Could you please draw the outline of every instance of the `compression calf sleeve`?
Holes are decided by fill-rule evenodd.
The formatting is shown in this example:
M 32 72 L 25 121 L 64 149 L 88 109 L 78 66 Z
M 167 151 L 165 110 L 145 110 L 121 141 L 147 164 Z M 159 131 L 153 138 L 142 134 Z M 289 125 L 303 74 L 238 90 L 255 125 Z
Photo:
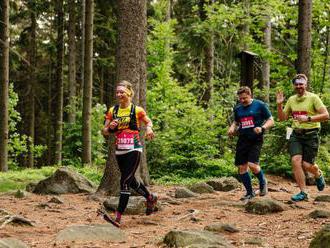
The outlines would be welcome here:
M 247 172 L 243 174 L 239 174 L 241 180 L 246 190 L 248 195 L 251 195 L 253 192 L 251 180 L 250 174 Z

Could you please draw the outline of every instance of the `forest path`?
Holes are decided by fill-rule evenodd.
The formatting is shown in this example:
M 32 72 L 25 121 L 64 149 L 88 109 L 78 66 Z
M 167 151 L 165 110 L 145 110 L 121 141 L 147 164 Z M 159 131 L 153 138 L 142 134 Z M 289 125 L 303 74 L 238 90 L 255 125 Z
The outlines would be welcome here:
M 68 194 L 59 196 L 65 202 L 61 204 L 47 203 L 53 197 L 32 194 L 25 198 L 19 199 L 7 194 L 0 195 L 0 207 L 13 213 L 35 221 L 35 227 L 7 225 L 0 230 L 0 238 L 16 238 L 23 241 L 30 247 L 75 247 L 79 248 L 106 247 L 162 247 L 161 240 L 171 230 L 176 229 L 180 230 L 189 229 L 203 230 L 205 226 L 219 222 L 233 225 L 240 230 L 236 233 L 224 233 L 225 238 L 231 242 L 236 247 L 259 247 L 255 244 L 247 244 L 253 242 L 261 242 L 263 247 L 292 248 L 296 247 L 303 248 L 308 247 L 313 235 L 326 223 L 330 223 L 329 219 L 313 219 L 308 216 L 313 210 L 318 209 L 330 211 L 330 203 L 318 203 L 313 201 L 316 196 L 322 194 L 330 195 L 330 188 L 326 187 L 323 193 L 319 193 L 315 186 L 308 186 L 310 200 L 292 204 L 287 203 L 292 194 L 299 191 L 294 182 L 276 176 L 268 176 L 270 188 L 277 191 L 268 193 L 267 197 L 283 202 L 288 206 L 288 210 L 276 214 L 258 215 L 248 213 L 241 207 L 235 206 L 235 203 L 239 203 L 239 199 L 244 193 L 242 189 L 235 190 L 230 192 L 217 192 L 209 194 L 203 194 L 195 198 L 178 199 L 174 198 L 175 186 L 165 186 L 153 185 L 150 189 L 158 194 L 163 206 L 162 210 L 150 216 L 132 216 L 124 215 L 121 229 L 127 236 L 127 240 L 121 243 L 97 242 L 89 242 L 81 243 L 75 242 L 55 244 L 55 238 L 58 232 L 68 226 L 80 224 L 88 225 L 106 223 L 96 212 L 99 206 L 99 202 L 91 200 L 89 196 L 84 194 Z M 260 238 L 253 241 L 253 237 Z M 191 216 L 191 212 L 196 213 Z

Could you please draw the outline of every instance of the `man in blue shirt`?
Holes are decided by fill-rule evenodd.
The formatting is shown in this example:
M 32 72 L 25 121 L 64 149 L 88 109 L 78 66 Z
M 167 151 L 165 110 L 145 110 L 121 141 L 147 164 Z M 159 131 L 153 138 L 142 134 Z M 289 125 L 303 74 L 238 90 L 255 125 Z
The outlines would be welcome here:
M 259 181 L 260 196 L 266 195 L 268 191 L 267 186 L 267 181 L 262 170 L 261 169 L 259 163 L 259 157 L 263 142 L 263 135 L 265 131 L 273 126 L 274 122 L 271 114 L 266 104 L 259 100 L 253 99 L 250 88 L 246 86 L 242 86 L 237 92 L 239 103 L 234 108 L 234 120 L 228 130 L 228 134 L 230 137 L 238 133 L 238 139 L 236 147 L 235 164 L 238 168 L 240 178 L 246 190 L 246 194 L 240 200 L 247 200 L 251 199 L 255 196 L 255 192 L 253 190 L 250 175 L 248 171 L 250 169 Z

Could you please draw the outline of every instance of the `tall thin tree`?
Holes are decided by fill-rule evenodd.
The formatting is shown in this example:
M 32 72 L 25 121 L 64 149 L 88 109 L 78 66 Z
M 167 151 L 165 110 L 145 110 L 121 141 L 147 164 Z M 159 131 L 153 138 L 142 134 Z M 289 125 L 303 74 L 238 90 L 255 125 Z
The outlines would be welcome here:
M 311 42 L 312 20 L 312 0 L 299 0 L 298 26 L 298 43 L 297 47 L 298 51 L 297 68 L 296 69 L 298 73 L 303 73 L 309 78 L 311 67 Z
M 214 64 L 214 35 L 212 31 L 210 31 L 206 37 L 208 37 L 206 41 L 205 39 L 204 54 L 204 59 L 205 63 L 204 67 L 205 67 L 202 80 L 204 81 L 205 86 L 201 101 L 202 101 L 202 105 L 205 109 L 209 106 L 213 93 L 213 86 Z M 202 21 L 206 21 L 208 17 L 207 16 L 207 12 L 206 10 L 207 4 L 212 4 L 214 0 L 207 1 L 203 0 L 199 0 L 199 12 L 200 18 Z
M 68 28 L 68 32 L 69 54 L 69 100 L 70 110 L 68 114 L 68 122 L 70 123 L 74 123 L 76 118 L 76 106 L 75 102 L 76 94 L 76 37 L 75 39 L 76 33 L 76 27 L 75 29 L 76 21 L 76 1 L 74 0 L 70 0 L 68 3 L 69 19 Z
M 63 0 L 57 0 L 56 3 L 57 23 L 56 21 L 57 33 L 57 37 L 56 46 L 57 50 L 56 73 L 56 85 L 57 83 L 56 92 L 57 98 L 56 105 L 57 103 L 56 112 L 56 129 L 55 140 L 56 144 L 55 155 L 55 164 L 62 164 L 62 150 L 63 128 L 63 71 L 64 49 L 64 17 L 63 4 Z
M 89 165 L 92 163 L 91 152 L 91 119 L 92 97 L 93 73 L 93 22 L 94 8 L 94 4 L 93 0 L 86 0 L 85 23 L 85 47 L 84 70 L 84 76 L 83 99 L 83 128 L 82 132 L 83 136 L 83 147 L 82 162 Z
M 0 116 L 0 169 L 4 172 L 8 170 L 8 137 L 9 133 L 8 120 L 8 104 L 9 98 L 8 94 L 9 88 L 9 0 L 1 0 L 0 3 L 0 85 L 0 107 L 1 111 Z
M 265 101 L 269 103 L 269 99 L 270 83 L 270 63 L 268 59 L 264 59 L 262 62 L 262 88 L 264 88 L 266 90 Z M 269 17 L 266 17 L 266 21 L 264 31 L 264 45 L 268 53 L 271 49 L 271 33 L 272 27 L 271 22 Z
M 31 23 L 29 35 L 29 64 L 30 62 L 29 71 L 29 91 L 28 102 L 29 102 L 26 106 L 28 114 L 27 123 L 27 134 L 29 138 L 28 146 L 28 150 L 27 167 L 32 168 L 34 165 L 34 160 L 33 149 L 35 138 L 35 96 L 36 74 L 36 55 L 37 51 L 36 42 L 36 31 L 37 27 L 36 10 L 36 2 L 33 0 L 28 2 Z

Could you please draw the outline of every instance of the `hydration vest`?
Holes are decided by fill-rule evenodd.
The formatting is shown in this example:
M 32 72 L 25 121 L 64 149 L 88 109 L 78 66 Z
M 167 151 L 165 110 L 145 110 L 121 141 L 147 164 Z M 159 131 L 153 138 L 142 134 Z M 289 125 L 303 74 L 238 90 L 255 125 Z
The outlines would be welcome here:
M 133 103 L 131 106 L 130 116 L 129 129 L 131 130 L 135 130 L 139 131 L 138 125 L 137 124 L 136 111 L 136 107 Z M 113 112 L 113 116 L 112 114 L 113 120 L 118 118 L 119 105 L 117 103 L 114 107 Z M 117 131 L 117 127 L 116 129 L 113 131 Z

